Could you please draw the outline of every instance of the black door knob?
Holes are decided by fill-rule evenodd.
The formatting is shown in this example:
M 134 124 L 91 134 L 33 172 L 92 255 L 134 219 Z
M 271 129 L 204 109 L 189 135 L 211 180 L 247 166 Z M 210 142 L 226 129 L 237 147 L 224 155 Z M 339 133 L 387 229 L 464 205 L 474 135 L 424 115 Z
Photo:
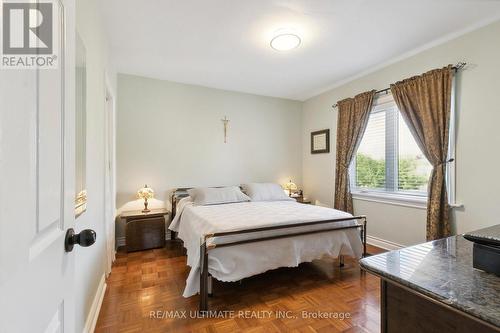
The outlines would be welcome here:
M 75 234 L 74 228 L 67 229 L 65 240 L 65 248 L 66 252 L 71 252 L 75 244 L 77 244 L 83 247 L 88 247 L 95 243 L 96 239 L 96 231 L 89 229 L 82 230 L 79 234 Z

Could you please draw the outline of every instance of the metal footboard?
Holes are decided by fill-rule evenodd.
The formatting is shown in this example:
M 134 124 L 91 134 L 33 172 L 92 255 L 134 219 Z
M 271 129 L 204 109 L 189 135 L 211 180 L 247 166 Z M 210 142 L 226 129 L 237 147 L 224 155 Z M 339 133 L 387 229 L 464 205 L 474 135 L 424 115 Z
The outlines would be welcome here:
M 367 219 L 364 215 L 350 217 L 326 220 L 274 226 L 224 232 L 206 234 L 203 238 L 200 247 L 200 296 L 199 311 L 208 311 L 209 283 L 210 276 L 208 270 L 208 257 L 209 251 L 215 248 L 227 247 L 232 246 L 262 241 L 319 233 L 337 230 L 360 228 L 360 236 L 363 246 L 363 258 L 367 255 L 366 241 Z M 291 233 L 270 236 L 258 237 L 250 239 L 240 240 L 218 244 L 207 244 L 207 240 L 211 238 L 254 233 L 264 231 L 279 230 L 281 229 L 290 229 Z M 356 220 L 360 221 L 356 225 L 339 227 L 332 226 L 331 228 L 309 231 L 293 232 L 293 229 L 299 227 L 326 224 L 336 222 L 349 221 Z

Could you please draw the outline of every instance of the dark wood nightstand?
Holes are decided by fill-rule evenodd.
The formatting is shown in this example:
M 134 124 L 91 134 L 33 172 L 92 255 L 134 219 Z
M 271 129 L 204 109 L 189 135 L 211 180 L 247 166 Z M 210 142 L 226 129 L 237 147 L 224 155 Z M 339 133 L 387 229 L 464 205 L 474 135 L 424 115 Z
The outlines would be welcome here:
M 171 213 L 165 209 L 152 209 L 149 213 L 144 213 L 141 211 L 132 211 L 124 212 L 119 216 L 125 220 L 126 248 L 127 252 L 163 247 L 165 246 L 165 216 L 167 216 Z
M 294 197 L 292 195 L 292 198 L 294 198 L 297 202 L 305 204 L 312 204 L 312 202 L 311 201 L 307 199 L 308 200 L 304 200 L 304 197 L 302 196 Z

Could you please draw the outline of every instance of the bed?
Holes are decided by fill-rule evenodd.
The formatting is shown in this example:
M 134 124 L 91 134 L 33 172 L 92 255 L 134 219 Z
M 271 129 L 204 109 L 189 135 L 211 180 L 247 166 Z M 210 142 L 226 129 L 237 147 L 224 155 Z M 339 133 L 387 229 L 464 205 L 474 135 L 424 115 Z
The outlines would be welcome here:
M 187 263 L 191 268 L 183 295 L 189 297 L 200 293 L 200 311 L 208 311 L 208 297 L 211 292 L 211 277 L 224 282 L 232 282 L 281 267 L 295 267 L 304 262 L 308 262 L 325 257 L 339 257 L 348 256 L 359 258 L 366 254 L 366 225 L 367 221 L 365 216 L 353 216 L 347 213 L 328 208 L 298 203 L 294 200 L 287 201 L 243 202 L 201 206 L 194 205 L 185 188 L 174 190 L 172 197 L 173 220 L 169 227 L 184 243 L 187 253 Z

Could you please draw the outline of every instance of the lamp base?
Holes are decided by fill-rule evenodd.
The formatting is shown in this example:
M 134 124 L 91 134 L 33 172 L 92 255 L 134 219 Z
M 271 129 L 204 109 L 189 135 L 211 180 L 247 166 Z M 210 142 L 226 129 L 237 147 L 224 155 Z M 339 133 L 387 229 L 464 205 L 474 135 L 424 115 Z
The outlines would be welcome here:
M 146 198 L 144 204 L 144 209 L 141 211 L 144 213 L 149 213 L 150 211 L 150 209 L 148 209 L 148 202 Z

